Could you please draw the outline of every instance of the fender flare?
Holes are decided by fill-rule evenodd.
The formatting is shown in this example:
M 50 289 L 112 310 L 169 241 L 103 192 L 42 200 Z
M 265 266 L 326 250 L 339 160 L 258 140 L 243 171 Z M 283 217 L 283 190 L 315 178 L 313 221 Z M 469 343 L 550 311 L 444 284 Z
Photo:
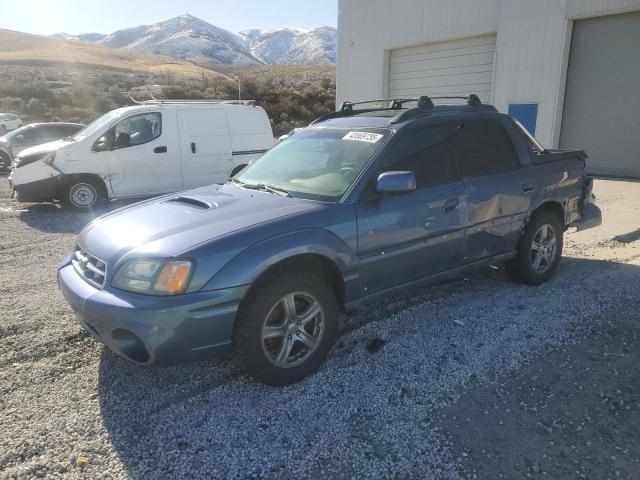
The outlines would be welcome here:
M 337 268 L 346 282 L 356 269 L 357 265 L 357 255 L 343 240 L 333 233 L 323 229 L 305 229 L 273 237 L 257 243 L 240 252 L 215 273 L 200 290 L 212 290 L 252 284 L 264 273 L 276 264 L 293 257 L 306 254 L 313 254 L 321 256 L 332 262 Z

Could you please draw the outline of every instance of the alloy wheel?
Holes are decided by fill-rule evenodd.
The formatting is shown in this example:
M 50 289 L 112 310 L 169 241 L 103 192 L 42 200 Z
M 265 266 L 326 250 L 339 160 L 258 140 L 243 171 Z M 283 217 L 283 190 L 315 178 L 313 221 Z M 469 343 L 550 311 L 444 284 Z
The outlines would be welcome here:
M 557 249 L 557 236 L 555 231 L 551 225 L 545 224 L 539 228 L 534 236 L 531 247 L 531 266 L 536 273 L 543 273 L 549 269 L 555 258 Z
M 281 368 L 290 368 L 304 363 L 316 350 L 322 339 L 325 329 L 325 313 L 319 301 L 311 294 L 304 292 L 294 292 L 286 295 L 273 306 L 266 317 L 261 332 L 261 339 L 263 351 L 271 363 Z

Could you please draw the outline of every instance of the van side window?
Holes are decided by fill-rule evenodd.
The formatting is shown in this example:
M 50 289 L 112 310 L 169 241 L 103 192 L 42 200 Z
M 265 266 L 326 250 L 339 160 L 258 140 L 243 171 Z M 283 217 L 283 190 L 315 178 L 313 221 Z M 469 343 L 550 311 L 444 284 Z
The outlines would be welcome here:
M 125 119 L 118 123 L 115 127 L 114 144 L 113 148 L 124 148 L 143 144 L 151 141 L 161 136 L 162 126 L 161 114 L 156 112 L 132 116 Z
M 460 161 L 462 176 L 468 178 L 490 175 L 518 168 L 519 162 L 515 149 L 503 128 L 496 122 L 492 120 L 481 120 L 461 123 L 455 129 L 453 135 L 454 146 Z
M 400 139 L 389 149 L 384 165 L 384 171 L 412 171 L 415 176 L 417 189 L 421 188 L 447 184 L 458 180 L 458 175 L 456 162 L 451 152 L 451 140 L 447 125 L 414 129 L 403 133 Z

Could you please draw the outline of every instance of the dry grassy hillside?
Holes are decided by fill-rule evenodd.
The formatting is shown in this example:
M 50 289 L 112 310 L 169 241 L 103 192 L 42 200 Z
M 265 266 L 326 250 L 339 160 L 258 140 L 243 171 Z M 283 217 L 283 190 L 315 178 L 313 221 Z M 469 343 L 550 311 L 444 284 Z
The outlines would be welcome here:
M 66 68 L 88 69 L 95 68 L 120 71 L 126 71 L 154 75 L 158 75 L 169 72 L 174 75 L 186 78 L 200 78 L 203 74 L 203 68 L 192 63 L 166 56 L 134 53 L 71 41 L 0 29 L 0 65 L 19 65 L 62 66 Z M 220 73 L 210 70 L 206 70 L 207 76 L 216 77 L 223 77 Z
M 248 79 L 260 82 L 289 83 L 293 84 L 316 83 L 328 80 L 334 83 L 336 74 L 336 69 L 335 65 L 279 65 L 267 65 L 252 67 L 228 66 L 224 65 L 214 66 L 215 70 L 231 77 L 238 75 L 243 79 Z

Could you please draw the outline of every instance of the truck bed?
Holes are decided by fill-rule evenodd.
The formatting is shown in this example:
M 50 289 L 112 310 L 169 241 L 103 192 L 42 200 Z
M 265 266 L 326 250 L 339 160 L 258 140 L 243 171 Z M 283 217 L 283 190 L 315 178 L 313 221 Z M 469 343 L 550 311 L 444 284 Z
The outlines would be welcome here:
M 584 150 L 555 149 L 547 149 L 543 152 L 534 154 L 531 161 L 535 164 L 541 164 L 559 161 L 568 159 L 577 158 L 584 161 L 587 157 L 587 156 Z

